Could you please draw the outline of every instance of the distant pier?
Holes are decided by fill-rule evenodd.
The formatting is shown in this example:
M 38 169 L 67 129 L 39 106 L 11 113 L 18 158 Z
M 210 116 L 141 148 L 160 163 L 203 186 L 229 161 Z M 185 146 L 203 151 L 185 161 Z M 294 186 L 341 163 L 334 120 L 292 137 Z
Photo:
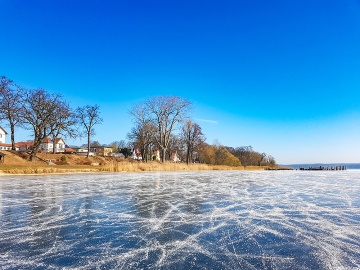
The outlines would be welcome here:
M 347 170 L 347 167 L 345 166 L 321 166 L 317 167 L 307 167 L 309 168 L 300 167 L 299 170 L 303 170 L 316 171 L 324 171 L 322 170 L 331 171 L 337 171 L 341 170 L 339 171 Z

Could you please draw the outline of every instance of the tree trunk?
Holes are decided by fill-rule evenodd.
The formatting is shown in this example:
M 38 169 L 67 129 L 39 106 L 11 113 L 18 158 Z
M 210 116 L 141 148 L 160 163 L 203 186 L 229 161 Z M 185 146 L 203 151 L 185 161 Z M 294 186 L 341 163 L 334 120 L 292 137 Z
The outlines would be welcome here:
M 147 154 L 145 146 L 146 147 L 145 145 L 144 147 L 140 149 L 143 163 L 144 161 L 147 162 L 146 154 L 147 156 Z
M 186 162 L 188 165 L 190 162 L 190 149 L 191 148 L 187 147 Z
M 89 157 L 90 153 L 90 132 L 88 132 L 87 138 L 88 136 L 87 140 L 88 148 L 87 157 Z
M 10 124 L 11 132 L 11 138 L 12 146 L 12 150 L 16 150 L 15 143 L 14 132 L 15 132 L 14 130 L 15 128 L 13 123 Z
M 54 137 L 53 140 L 53 154 L 57 153 L 56 152 L 56 148 L 55 150 L 56 142 L 55 144 L 56 140 L 56 137 Z
M 36 141 L 35 143 L 34 141 L 34 145 L 32 150 L 30 154 L 30 161 L 34 161 L 34 160 L 36 156 L 36 154 L 40 146 L 41 142 L 40 140 L 40 142 Z
M 166 153 L 166 148 L 162 148 L 163 153 L 162 156 L 162 163 L 165 163 Z

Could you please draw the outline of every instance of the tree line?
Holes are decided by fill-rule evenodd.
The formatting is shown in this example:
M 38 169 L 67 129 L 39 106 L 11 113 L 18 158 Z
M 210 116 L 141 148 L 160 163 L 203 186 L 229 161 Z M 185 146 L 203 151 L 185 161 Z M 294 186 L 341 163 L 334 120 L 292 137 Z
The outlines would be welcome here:
M 123 153 L 125 157 L 131 156 L 133 149 L 138 149 L 144 162 L 152 160 L 155 152 L 159 152 L 162 163 L 170 159 L 172 154 L 176 152 L 179 159 L 187 163 L 198 162 L 214 165 L 245 166 L 252 166 L 275 165 L 275 159 L 271 156 L 254 151 L 251 146 L 233 148 L 224 146 L 217 142 L 212 145 L 206 143 L 206 137 L 203 133 L 201 126 L 188 116 L 193 106 L 189 100 L 176 96 L 160 96 L 150 98 L 145 101 L 135 105 L 128 112 L 134 124 L 127 136 L 128 143 L 123 140 L 113 142 L 109 146 L 113 147 L 115 152 Z M 91 139 L 95 132 L 94 126 L 103 122 L 100 116 L 100 107 L 96 105 L 88 105 L 73 109 L 65 99 L 59 94 L 52 94 L 41 88 L 37 89 L 24 89 L 5 76 L 1 76 L 0 93 L 0 120 L 7 120 L 11 133 L 12 150 L 15 150 L 15 127 L 19 126 L 32 132 L 34 145 L 30 154 L 31 161 L 38 151 L 43 138 L 51 137 L 55 145 L 55 140 L 61 136 L 73 138 L 78 137 L 87 137 L 88 156 L 93 143 Z
M 94 126 L 101 123 L 100 113 L 100 109 L 98 105 L 88 105 L 72 109 L 67 101 L 58 93 L 52 94 L 42 88 L 34 89 L 27 89 L 20 86 L 10 79 L 1 75 L 0 88 L 0 120 L 6 120 L 10 128 L 12 150 L 15 150 L 15 127 L 18 126 L 31 131 L 33 138 L 33 146 L 30 153 L 30 160 L 34 160 L 42 142 L 46 137 L 51 137 L 55 146 L 56 139 L 62 136 L 75 138 L 80 137 L 86 134 L 88 141 L 88 150 L 90 150 L 90 140 L 95 131 Z M 55 151 L 55 147 L 53 147 L 53 151 Z
M 202 131 L 201 126 L 189 118 L 188 113 L 191 109 L 191 102 L 185 99 L 175 96 L 164 96 L 160 97 L 154 97 L 136 105 L 129 111 L 135 125 L 127 136 L 132 147 L 140 149 L 142 154 L 142 160 L 147 161 L 151 158 L 154 150 L 161 150 L 161 158 L 162 162 L 170 158 L 172 153 L 177 153 L 180 159 L 186 161 L 186 163 L 197 162 L 207 163 L 212 165 L 245 166 L 274 166 L 276 163 L 273 157 L 264 153 L 258 153 L 250 146 L 233 148 L 222 146 L 219 142 L 212 145 L 206 144 L 206 138 Z
M 181 159 L 186 161 L 186 163 L 191 163 L 194 158 L 194 154 L 203 143 L 205 142 L 206 138 L 200 126 L 188 117 L 188 113 L 191 108 L 191 101 L 177 96 L 160 96 L 158 97 L 153 97 L 132 107 L 129 112 L 135 125 L 128 134 L 128 138 L 134 148 L 139 148 L 142 158 L 145 162 L 153 158 L 154 151 L 159 151 L 161 160 L 163 162 L 171 157 L 172 153 L 176 153 L 181 156 Z M 175 130 L 179 131 L 176 135 Z

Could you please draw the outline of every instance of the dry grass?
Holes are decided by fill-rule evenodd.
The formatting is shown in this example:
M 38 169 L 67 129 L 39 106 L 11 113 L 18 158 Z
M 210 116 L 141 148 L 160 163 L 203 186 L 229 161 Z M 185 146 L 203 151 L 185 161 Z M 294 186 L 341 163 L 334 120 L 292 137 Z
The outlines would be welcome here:
M 4 163 L 0 163 L 0 173 L 13 174 L 39 174 L 62 173 L 100 172 L 138 172 L 161 171 L 193 171 L 216 170 L 263 170 L 268 167 L 245 167 L 241 166 L 237 167 L 223 166 L 217 165 L 197 164 L 174 163 L 168 162 L 164 164 L 155 161 L 146 163 L 122 159 L 98 157 L 92 157 L 86 158 L 85 156 L 73 155 L 66 155 L 66 162 L 62 161 L 63 154 L 59 154 L 39 153 L 38 156 L 45 160 L 52 160 L 59 165 L 51 165 L 39 160 L 32 162 L 26 160 L 18 156 L 18 154 L 5 151 L 2 151 L 6 154 Z M 98 166 L 91 166 L 96 164 Z
M 243 166 L 236 167 L 216 165 L 211 165 L 195 163 L 196 164 L 174 163 L 168 162 L 164 164 L 157 162 L 150 162 L 146 163 L 140 162 L 130 162 L 126 161 L 122 162 L 117 162 L 113 161 L 108 163 L 105 165 L 98 168 L 102 171 L 113 172 L 129 172 L 152 171 L 192 171 L 215 170 L 263 170 L 267 167 L 248 167 L 244 168 Z
M 92 166 L 67 166 L 69 165 L 61 166 L 57 166 L 29 165 L 24 166 L 18 165 L 8 165 L 2 166 L 0 165 L 0 174 L 2 173 L 1 172 L 7 174 L 52 174 L 71 173 L 92 172 L 96 172 L 100 171 L 96 168 Z
M 220 166 L 216 165 L 198 164 L 170 163 L 163 164 L 158 162 L 151 162 L 147 163 L 139 162 L 131 162 L 125 161 L 119 162 L 113 161 L 101 166 L 81 165 L 74 166 L 70 165 L 51 166 L 35 165 L 0 165 L 0 172 L 7 174 L 48 174 L 71 173 L 94 172 L 139 172 L 162 171 L 194 171 L 217 170 L 264 170 L 264 167 L 249 167 L 245 168 L 241 166 L 240 167 Z

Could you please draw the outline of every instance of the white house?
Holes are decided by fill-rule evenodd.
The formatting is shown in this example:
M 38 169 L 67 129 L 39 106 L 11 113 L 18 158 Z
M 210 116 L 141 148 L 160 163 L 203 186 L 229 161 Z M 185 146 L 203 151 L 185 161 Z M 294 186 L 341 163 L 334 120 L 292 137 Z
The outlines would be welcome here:
M 8 134 L 5 129 L 0 126 L 0 150 L 11 150 L 12 146 L 11 144 L 6 144 L 6 135 Z
M 140 151 L 138 149 L 134 149 L 131 156 L 128 157 L 135 160 L 142 160 L 142 156 Z
M 88 151 L 88 149 L 87 148 L 77 147 L 73 147 L 71 148 L 75 151 L 74 152 L 80 155 L 87 155 Z M 91 151 L 90 150 L 89 156 L 95 156 L 95 153 Z
M 46 152 L 53 152 L 53 147 L 55 146 L 55 153 L 64 152 L 65 152 L 65 145 L 66 147 L 65 141 L 61 138 L 56 138 L 55 141 L 55 145 L 53 143 L 53 139 L 49 138 L 44 138 L 46 139 L 43 139 L 41 144 L 40 146 L 40 150 Z
M 16 147 L 18 151 L 23 152 L 25 152 L 31 150 L 33 146 L 33 141 L 29 141 L 25 142 L 20 142 L 16 143 Z
M 5 129 L 0 126 L 0 143 L 5 144 L 6 142 L 5 143 L 6 135 L 8 134 Z
M 0 150 L 11 150 L 12 148 L 12 144 L 6 144 L 0 143 Z M 17 150 L 18 150 L 17 146 L 16 149 Z
M 99 146 L 95 147 L 91 147 L 90 149 L 90 153 L 94 153 L 94 155 L 99 156 L 111 156 L 112 154 L 112 148 L 110 147 L 102 146 Z
M 172 152 L 170 160 L 171 161 L 177 163 L 175 162 L 180 162 L 181 161 L 177 154 L 177 151 L 173 152 Z
M 157 148 L 156 150 L 154 150 L 152 158 L 152 160 L 160 161 L 160 152 Z

